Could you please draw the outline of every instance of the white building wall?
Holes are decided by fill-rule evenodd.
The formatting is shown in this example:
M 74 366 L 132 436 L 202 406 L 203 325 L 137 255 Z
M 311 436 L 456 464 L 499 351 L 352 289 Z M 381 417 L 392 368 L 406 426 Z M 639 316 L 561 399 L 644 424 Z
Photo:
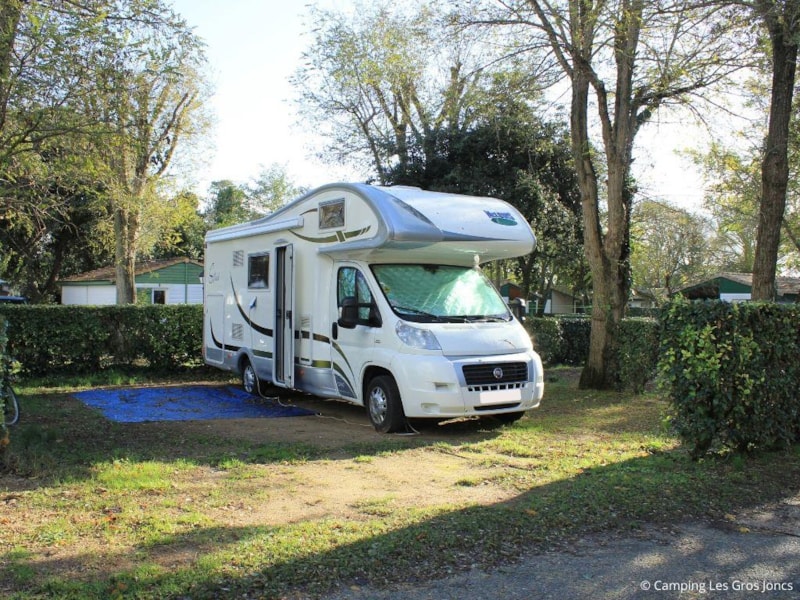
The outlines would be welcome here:
M 65 305 L 116 305 L 116 286 L 65 286 L 62 289 L 61 303 Z M 166 304 L 203 304 L 203 285 L 198 283 L 186 286 L 182 284 L 152 285 L 137 285 L 137 290 L 144 289 L 158 289 L 166 291 Z
M 166 304 L 202 304 L 203 300 L 202 284 L 185 284 L 137 284 L 137 290 L 147 289 L 150 290 L 162 290 L 166 291 Z
M 116 290 L 115 286 L 85 286 L 62 286 L 62 304 L 67 305 L 111 305 L 116 304 Z
M 751 300 L 751 293 L 720 293 L 720 300 L 736 303 L 735 302 L 747 301 Z

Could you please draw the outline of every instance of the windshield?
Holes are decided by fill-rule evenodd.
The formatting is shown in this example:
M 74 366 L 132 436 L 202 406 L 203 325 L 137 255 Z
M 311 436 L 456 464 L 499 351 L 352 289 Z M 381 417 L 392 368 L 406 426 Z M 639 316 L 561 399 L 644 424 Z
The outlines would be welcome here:
M 509 320 L 511 316 L 503 300 L 481 271 L 473 268 L 441 265 L 390 264 L 372 266 L 372 270 L 382 290 L 393 310 L 405 320 L 426 322 L 437 321 L 453 322 L 488 320 Z

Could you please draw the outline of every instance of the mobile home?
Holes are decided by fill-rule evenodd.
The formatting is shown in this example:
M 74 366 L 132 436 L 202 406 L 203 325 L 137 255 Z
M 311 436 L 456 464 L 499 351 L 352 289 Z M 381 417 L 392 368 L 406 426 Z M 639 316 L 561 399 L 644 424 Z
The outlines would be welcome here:
M 206 237 L 204 285 L 204 359 L 207 364 L 240 374 L 245 389 L 254 393 L 260 381 L 365 406 L 374 428 L 381 433 L 402 430 L 410 417 L 443 419 L 467 416 L 491 416 L 510 423 L 541 402 L 544 385 L 542 363 L 527 334 L 480 269 L 480 263 L 531 253 L 536 240 L 530 226 L 514 207 L 498 199 L 429 192 L 407 187 L 379 187 L 362 184 L 330 184 L 314 190 L 262 219 L 209 232 Z

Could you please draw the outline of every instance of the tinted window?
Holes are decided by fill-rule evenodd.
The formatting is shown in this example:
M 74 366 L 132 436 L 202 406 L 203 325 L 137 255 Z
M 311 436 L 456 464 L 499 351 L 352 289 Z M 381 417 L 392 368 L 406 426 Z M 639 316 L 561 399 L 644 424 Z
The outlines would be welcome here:
M 269 263 L 269 254 L 248 255 L 248 288 L 268 288 Z

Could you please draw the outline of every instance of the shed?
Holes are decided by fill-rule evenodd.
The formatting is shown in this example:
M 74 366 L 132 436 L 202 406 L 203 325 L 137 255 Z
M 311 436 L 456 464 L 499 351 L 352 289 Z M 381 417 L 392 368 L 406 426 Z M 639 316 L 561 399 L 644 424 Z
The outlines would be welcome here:
M 724 272 L 705 280 L 682 288 L 676 292 L 690 299 L 718 299 L 732 302 L 747 301 L 751 299 L 752 285 L 752 274 L 745 273 Z M 800 302 L 800 277 L 776 277 L 776 301 L 781 302 Z
M 203 288 L 202 283 L 203 263 L 185 258 L 145 261 L 136 264 L 135 281 L 138 302 L 144 304 L 201 304 L 203 300 Z M 107 305 L 116 304 L 115 268 L 110 266 L 85 273 L 69 277 L 58 282 L 61 287 L 61 303 L 67 305 Z
M 568 289 L 556 286 L 552 288 L 545 299 L 544 314 L 577 314 L 586 312 L 587 308 L 580 297 L 574 294 Z

